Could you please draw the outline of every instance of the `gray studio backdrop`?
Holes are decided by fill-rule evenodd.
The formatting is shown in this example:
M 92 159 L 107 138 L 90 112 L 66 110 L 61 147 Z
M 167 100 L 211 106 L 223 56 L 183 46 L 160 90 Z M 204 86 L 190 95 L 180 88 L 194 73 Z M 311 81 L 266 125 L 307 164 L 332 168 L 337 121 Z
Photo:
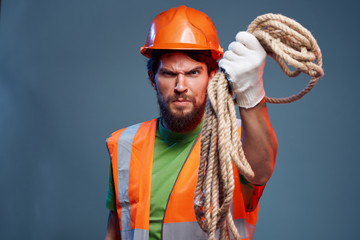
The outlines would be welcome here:
M 359 210 L 358 203 L 359 196 L 357 172 L 360 166 L 358 152 L 359 119 L 358 92 L 360 85 L 358 78 L 359 33 L 357 25 L 359 12 L 356 1 L 277 0 L 189 1 L 53 0 L 2 0 L 1 4 L 0 31 L 0 239 L 102 239 L 105 231 L 108 211 L 105 206 L 108 183 L 109 161 L 105 140 L 111 132 L 128 125 L 158 117 L 158 112 L 155 95 L 148 82 L 145 67 L 146 59 L 139 54 L 139 49 L 144 43 L 150 22 L 158 12 L 183 4 L 204 11 L 212 18 L 217 28 L 222 46 L 226 48 L 239 30 L 245 30 L 248 24 L 257 16 L 269 12 L 280 13 L 293 18 L 312 31 L 323 52 L 325 75 L 311 93 L 300 101 L 286 105 L 269 105 L 269 114 L 279 141 L 279 148 L 276 169 L 264 192 L 254 239 L 356 239 Z M 298 91 L 306 85 L 308 78 L 288 79 L 272 59 L 268 59 L 264 77 L 266 93 L 270 96 L 288 96 Z

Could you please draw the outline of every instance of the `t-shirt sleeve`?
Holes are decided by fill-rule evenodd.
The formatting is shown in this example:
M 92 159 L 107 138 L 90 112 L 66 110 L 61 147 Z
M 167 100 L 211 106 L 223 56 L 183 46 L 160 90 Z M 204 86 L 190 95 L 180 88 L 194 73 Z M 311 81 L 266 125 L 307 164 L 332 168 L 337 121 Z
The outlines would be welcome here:
M 115 190 L 113 177 L 112 172 L 112 165 L 110 164 L 109 181 L 109 185 L 108 192 L 106 200 L 106 206 L 109 210 L 114 211 L 116 211 L 116 201 Z
M 241 175 L 240 176 L 241 188 L 245 206 L 246 210 L 246 211 L 250 212 L 254 210 L 257 206 L 262 195 L 265 185 L 255 185 L 249 182 Z

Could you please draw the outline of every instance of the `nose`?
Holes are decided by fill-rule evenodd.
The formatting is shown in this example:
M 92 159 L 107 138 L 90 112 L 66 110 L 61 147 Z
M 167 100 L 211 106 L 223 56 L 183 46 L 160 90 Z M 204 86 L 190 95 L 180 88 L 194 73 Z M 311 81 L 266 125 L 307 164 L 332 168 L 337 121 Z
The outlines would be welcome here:
M 186 77 L 183 75 L 185 74 L 179 73 L 177 76 L 175 89 L 174 90 L 179 93 L 183 93 L 188 91 L 188 89 L 186 85 Z

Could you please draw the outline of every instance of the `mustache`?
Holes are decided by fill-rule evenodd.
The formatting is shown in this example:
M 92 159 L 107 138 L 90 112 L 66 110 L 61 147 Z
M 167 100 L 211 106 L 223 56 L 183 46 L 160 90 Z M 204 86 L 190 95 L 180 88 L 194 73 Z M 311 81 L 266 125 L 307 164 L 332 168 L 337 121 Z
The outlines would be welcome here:
M 181 100 L 194 102 L 194 98 L 191 96 L 189 96 L 184 93 L 179 93 L 181 94 L 177 94 L 173 96 L 168 97 L 167 101 L 168 103 L 174 101 L 181 99 Z

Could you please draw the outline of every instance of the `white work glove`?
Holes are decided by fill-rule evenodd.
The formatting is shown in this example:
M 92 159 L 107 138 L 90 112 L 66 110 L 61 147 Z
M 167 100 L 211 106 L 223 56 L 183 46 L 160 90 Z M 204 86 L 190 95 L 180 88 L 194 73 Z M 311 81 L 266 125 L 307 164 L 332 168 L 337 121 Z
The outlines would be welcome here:
M 236 104 L 241 107 L 246 108 L 251 108 L 258 104 L 265 96 L 265 92 L 263 86 L 263 81 L 262 77 L 264 70 L 266 59 L 266 53 L 265 51 L 255 36 L 247 32 L 239 32 L 236 36 L 236 41 L 232 42 L 229 46 L 223 57 L 219 62 L 219 67 L 225 70 L 225 72 L 229 75 L 229 79 L 232 83 L 232 90 L 236 96 Z

